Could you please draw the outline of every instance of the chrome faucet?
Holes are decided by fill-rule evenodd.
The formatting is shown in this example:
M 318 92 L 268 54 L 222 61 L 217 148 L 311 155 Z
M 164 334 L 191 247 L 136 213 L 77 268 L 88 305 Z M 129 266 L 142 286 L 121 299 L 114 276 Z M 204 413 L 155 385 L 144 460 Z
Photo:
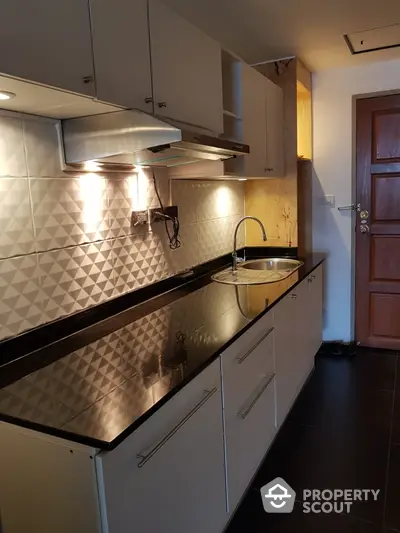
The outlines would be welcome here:
M 267 241 L 267 237 L 265 229 L 263 224 L 258 218 L 251 216 L 245 216 L 240 220 L 236 226 L 234 233 L 233 250 L 232 256 L 233 258 L 232 268 L 232 272 L 236 272 L 237 270 L 238 257 L 237 256 L 237 238 L 238 230 L 242 222 L 248 219 L 254 220 L 255 221 L 260 225 L 262 233 L 263 241 Z

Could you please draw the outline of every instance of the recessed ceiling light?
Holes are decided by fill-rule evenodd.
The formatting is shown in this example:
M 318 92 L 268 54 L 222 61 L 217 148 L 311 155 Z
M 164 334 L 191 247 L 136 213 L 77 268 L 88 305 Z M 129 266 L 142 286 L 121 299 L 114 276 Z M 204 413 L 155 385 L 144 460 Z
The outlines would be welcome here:
M 16 94 L 11 92 L 5 91 L 0 90 L 0 100 L 8 100 L 13 98 L 16 97 Z

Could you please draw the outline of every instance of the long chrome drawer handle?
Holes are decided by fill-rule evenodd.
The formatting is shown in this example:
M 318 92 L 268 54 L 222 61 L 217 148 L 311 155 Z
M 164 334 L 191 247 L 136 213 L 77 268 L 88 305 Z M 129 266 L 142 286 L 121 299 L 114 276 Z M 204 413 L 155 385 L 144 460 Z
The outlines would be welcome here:
M 142 467 L 164 446 L 185 424 L 217 391 L 216 386 L 210 390 L 204 390 L 205 395 L 197 405 L 166 435 L 147 453 L 141 453 L 137 454 L 137 458 L 140 459 L 139 463 L 137 464 L 138 468 Z
M 242 364 L 245 360 L 261 343 L 273 332 L 274 328 L 275 327 L 271 327 L 256 343 L 252 348 L 251 348 L 242 356 L 237 358 L 237 360 L 238 364 Z
M 246 409 L 238 413 L 238 415 L 241 419 L 245 419 L 248 415 L 257 402 L 271 382 L 274 378 L 275 377 L 275 373 L 272 374 L 268 376 L 267 375 L 266 381 L 261 387 L 256 394 L 253 399 L 247 407 Z

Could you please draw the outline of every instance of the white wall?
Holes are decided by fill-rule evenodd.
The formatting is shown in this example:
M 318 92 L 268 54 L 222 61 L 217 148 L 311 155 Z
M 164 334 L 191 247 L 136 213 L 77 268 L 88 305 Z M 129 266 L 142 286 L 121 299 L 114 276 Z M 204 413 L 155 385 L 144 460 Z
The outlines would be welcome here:
M 353 200 L 353 136 L 353 96 L 391 90 L 400 90 L 400 60 L 396 60 L 355 67 L 324 71 L 313 74 L 314 167 L 315 171 L 313 186 L 313 238 L 314 249 L 328 252 L 326 288 L 326 309 L 324 333 L 324 340 L 352 341 L 353 329 L 352 306 L 353 301 L 352 272 L 352 242 L 354 234 L 354 215 L 337 211 L 337 206 L 351 204 Z M 321 200 L 322 195 L 332 195 L 336 196 L 336 207 L 323 206 Z

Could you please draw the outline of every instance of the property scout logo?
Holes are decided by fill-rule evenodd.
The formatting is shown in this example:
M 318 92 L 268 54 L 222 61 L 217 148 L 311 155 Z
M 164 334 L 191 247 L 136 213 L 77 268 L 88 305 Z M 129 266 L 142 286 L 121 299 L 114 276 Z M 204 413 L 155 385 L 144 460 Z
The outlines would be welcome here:
M 356 501 L 377 501 L 381 489 L 336 489 L 332 490 L 328 489 L 304 489 L 302 493 L 302 507 L 303 513 L 327 514 L 332 513 L 350 513 L 352 504 Z M 272 481 L 260 489 L 264 510 L 268 513 L 292 513 L 296 497 L 296 492 L 281 478 L 277 478 Z

